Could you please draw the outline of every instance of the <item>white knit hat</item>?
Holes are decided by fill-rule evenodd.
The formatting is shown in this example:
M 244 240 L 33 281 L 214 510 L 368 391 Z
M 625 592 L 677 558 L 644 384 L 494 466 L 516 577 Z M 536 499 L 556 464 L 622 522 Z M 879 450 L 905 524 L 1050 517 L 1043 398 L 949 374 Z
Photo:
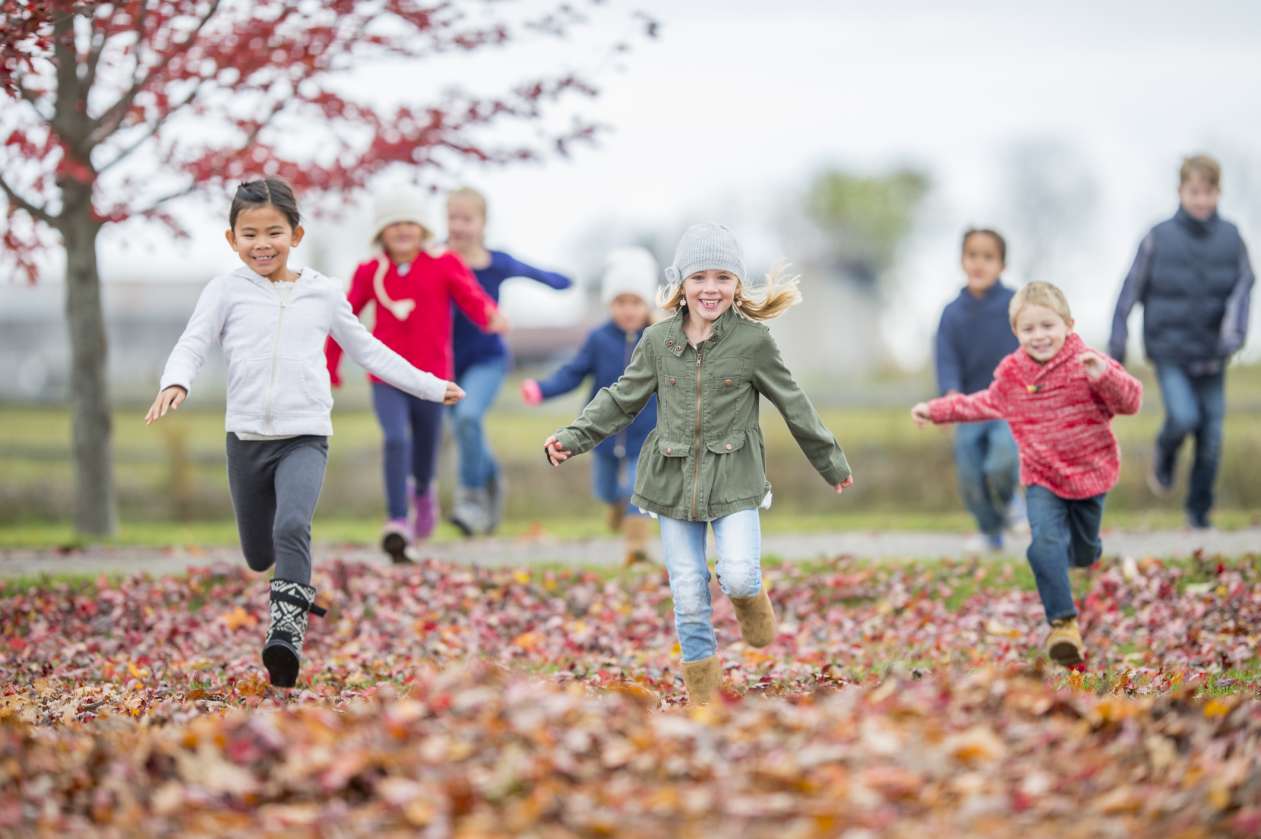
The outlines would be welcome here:
M 645 248 L 637 246 L 614 248 L 607 256 L 603 277 L 601 297 L 604 304 L 610 304 L 618 295 L 629 294 L 641 297 L 650 308 L 655 307 L 659 268 L 655 257 Z
M 388 225 L 403 222 L 410 222 L 419 225 L 424 229 L 426 238 L 432 238 L 435 231 L 429 219 L 428 206 L 429 202 L 426 194 L 412 187 L 403 186 L 391 188 L 378 197 L 374 204 L 374 214 L 371 239 L 376 240 Z

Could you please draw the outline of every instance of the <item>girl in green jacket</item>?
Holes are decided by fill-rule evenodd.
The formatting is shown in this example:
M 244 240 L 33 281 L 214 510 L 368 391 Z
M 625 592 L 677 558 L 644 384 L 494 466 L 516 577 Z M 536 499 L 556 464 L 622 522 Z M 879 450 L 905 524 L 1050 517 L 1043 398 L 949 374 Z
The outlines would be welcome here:
M 689 702 L 704 705 L 718 693 L 722 672 L 713 625 L 705 547 L 707 526 L 712 526 L 718 553 L 716 568 L 721 588 L 733 603 L 745 644 L 766 647 L 776 636 L 775 616 L 761 579 L 759 507 L 770 507 L 771 487 L 766 477 L 764 439 L 758 423 L 760 395 L 775 404 L 809 461 L 838 494 L 854 482 L 842 449 L 794 380 L 764 322 L 800 301 L 795 279 L 772 274 L 763 293 L 753 298 L 744 286 L 745 270 L 740 246 L 726 226 L 699 223 L 685 231 L 667 275 L 661 304 L 675 315 L 646 329 L 621 379 L 598 392 L 574 423 L 548 438 L 544 446 L 550 463 L 557 465 L 626 427 L 654 393 L 658 398 L 658 421 L 640 452 L 633 504 L 659 517 Z

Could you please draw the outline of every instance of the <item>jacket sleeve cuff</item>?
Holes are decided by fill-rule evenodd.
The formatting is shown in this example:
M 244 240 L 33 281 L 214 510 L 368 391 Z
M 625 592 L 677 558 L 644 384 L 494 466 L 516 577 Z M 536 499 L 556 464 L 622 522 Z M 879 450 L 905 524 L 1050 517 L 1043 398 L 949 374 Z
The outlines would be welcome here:
M 828 468 L 822 471 L 822 477 L 826 480 L 829 485 L 834 487 L 842 483 L 852 476 L 852 471 L 843 452 L 841 452 L 834 457 Z
M 582 454 L 589 450 L 590 446 L 586 445 L 586 435 L 579 434 L 571 428 L 557 430 L 554 435 L 563 448 L 572 455 Z

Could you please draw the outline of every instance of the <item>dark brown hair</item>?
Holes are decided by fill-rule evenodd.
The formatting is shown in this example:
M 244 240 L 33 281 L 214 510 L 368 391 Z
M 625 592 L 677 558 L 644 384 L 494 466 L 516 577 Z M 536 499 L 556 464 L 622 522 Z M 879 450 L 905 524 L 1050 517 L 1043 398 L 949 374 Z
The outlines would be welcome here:
M 966 249 L 967 243 L 972 236 L 977 235 L 983 235 L 991 237 L 996 243 L 998 247 L 1000 256 L 1000 260 L 1005 267 L 1006 262 L 1007 246 L 1004 237 L 995 230 L 988 228 L 969 228 L 964 232 L 961 243 L 961 250 Z
M 1205 154 L 1198 154 L 1184 158 L 1180 170 L 1180 186 L 1185 184 L 1194 176 L 1200 177 L 1211 187 L 1220 189 L 1221 171 L 1220 163 L 1214 158 Z
M 269 177 L 258 180 L 243 182 L 238 186 L 232 201 L 229 213 L 229 226 L 233 229 L 240 213 L 245 210 L 266 206 L 272 206 L 282 214 L 289 223 L 291 228 L 296 229 L 300 223 L 300 215 L 295 195 L 289 184 L 279 178 Z

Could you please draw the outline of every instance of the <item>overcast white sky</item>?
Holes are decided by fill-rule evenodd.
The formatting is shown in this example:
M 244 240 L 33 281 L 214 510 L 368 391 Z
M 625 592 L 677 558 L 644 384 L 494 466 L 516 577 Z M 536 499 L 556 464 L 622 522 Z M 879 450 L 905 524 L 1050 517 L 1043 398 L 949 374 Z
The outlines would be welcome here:
M 1100 182 L 1094 229 L 1063 259 L 1069 276 L 1048 277 L 1070 290 L 1087 340 L 1101 340 L 1114 295 L 1143 230 L 1175 209 L 1176 166 L 1183 153 L 1208 148 L 1231 160 L 1254 160 L 1251 191 L 1233 190 L 1242 173 L 1226 170 L 1223 215 L 1240 218 L 1257 254 L 1261 247 L 1261 152 L 1255 151 L 1261 122 L 1261 4 L 1226 0 L 1026 3 L 955 0 L 947 8 L 935 2 L 801 2 L 616 0 L 610 22 L 639 7 L 662 20 L 662 39 L 639 47 L 618 71 L 600 75 L 604 93 L 583 112 L 613 127 L 597 149 L 581 149 L 573 159 L 497 172 L 467 170 L 465 178 L 489 193 L 493 216 L 491 244 L 547 266 L 576 271 L 575 254 L 594 219 L 657 227 L 713 216 L 722 221 L 725 207 L 757 208 L 775 209 L 818 167 L 829 162 L 872 171 L 909 160 L 929 169 L 937 185 L 928 218 L 893 283 L 908 294 L 907 308 L 889 323 L 890 344 L 906 364 L 922 363 L 938 308 L 958 290 L 957 233 L 973 222 L 1003 227 L 1004 188 L 995 161 L 1013 142 L 1030 139 L 1058 141 L 1075 149 Z M 105 276 L 211 274 L 233 264 L 213 221 L 188 245 L 161 245 L 142 260 L 107 233 L 104 250 Z M 599 60 L 583 46 L 550 43 L 532 50 L 482 54 L 458 67 L 461 78 L 490 90 L 513 79 L 523 63 L 584 68 Z M 457 71 L 450 67 L 423 68 L 403 86 L 394 78 L 366 73 L 356 88 L 409 92 Z M 507 303 L 520 323 L 535 319 L 555 300 L 543 291 L 513 289 Z M 785 256 L 773 230 L 739 230 L 755 263 Z M 335 263 L 349 268 L 363 255 L 354 236 L 330 239 Z M 352 213 L 343 230 L 365 225 L 366 208 Z M 572 302 L 557 310 L 572 315 Z

